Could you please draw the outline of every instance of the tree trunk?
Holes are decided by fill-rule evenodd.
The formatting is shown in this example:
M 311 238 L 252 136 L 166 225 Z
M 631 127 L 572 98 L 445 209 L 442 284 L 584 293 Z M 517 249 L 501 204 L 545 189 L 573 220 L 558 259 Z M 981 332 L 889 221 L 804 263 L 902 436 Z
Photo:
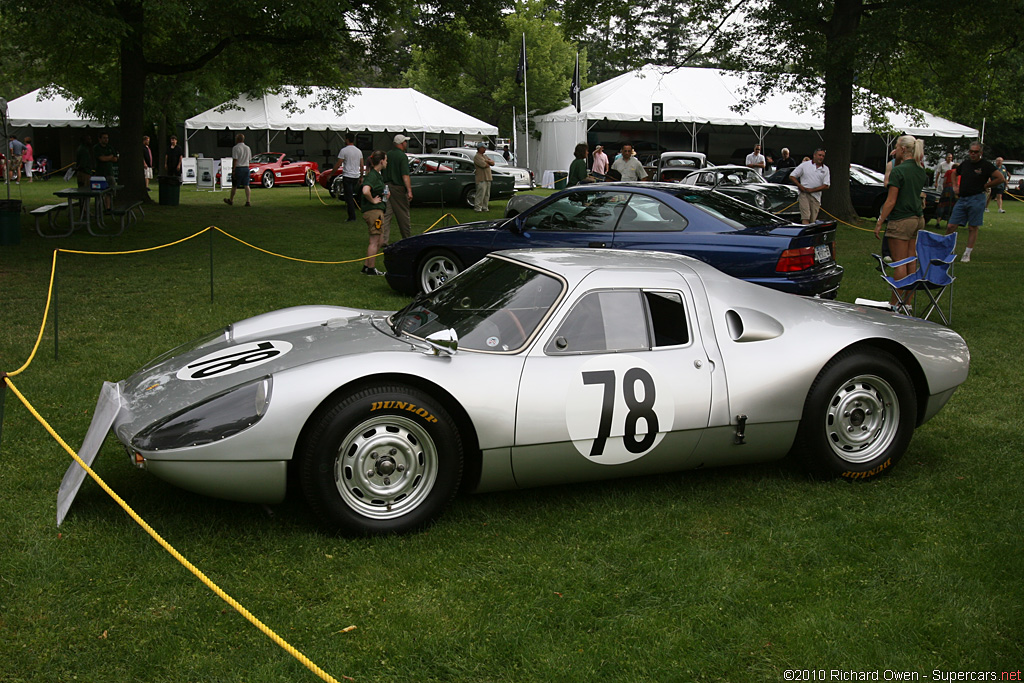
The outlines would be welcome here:
M 825 66 L 824 143 L 826 150 L 826 165 L 830 168 L 831 181 L 830 188 L 823 196 L 823 209 L 833 216 L 842 220 L 852 222 L 857 219 L 850 194 L 849 168 L 851 160 L 852 136 L 853 92 L 858 52 L 858 30 L 863 10 L 863 0 L 836 0 L 832 17 L 829 21 L 825 32 L 827 61 Z
M 145 185 L 142 157 L 142 138 L 144 134 L 144 107 L 146 76 L 146 66 L 143 50 L 141 28 L 143 24 L 143 10 L 140 6 L 129 13 L 125 13 L 124 18 L 129 28 L 122 39 L 120 60 L 121 76 L 120 130 L 121 136 L 119 151 L 119 183 L 125 186 L 119 198 L 124 202 L 150 201 Z

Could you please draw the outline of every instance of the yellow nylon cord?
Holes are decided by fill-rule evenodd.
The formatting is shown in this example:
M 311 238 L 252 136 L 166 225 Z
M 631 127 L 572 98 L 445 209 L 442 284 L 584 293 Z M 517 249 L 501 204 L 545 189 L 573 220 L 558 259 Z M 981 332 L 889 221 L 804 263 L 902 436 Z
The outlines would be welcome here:
M 12 383 L 9 374 L 4 380 L 18 398 L 33 416 L 60 445 L 113 500 L 166 551 L 217 595 L 263 633 L 324 681 L 331 683 L 339 683 L 336 679 L 324 671 L 257 618 L 204 574 L 164 539 L 103 481 L 56 432 Z
M 128 251 L 115 251 L 109 252 L 87 251 L 63 249 L 58 250 L 67 253 L 94 255 L 124 255 L 142 253 L 159 250 L 185 242 L 201 235 L 213 229 L 220 230 L 214 226 L 210 226 L 192 235 L 170 243 L 153 247 Z
M 57 256 L 60 250 L 54 250 L 51 267 L 51 271 L 46 302 L 43 319 L 35 344 L 28 358 L 20 368 L 7 374 L 9 376 L 16 376 L 23 372 L 30 365 L 34 358 L 42 341 L 50 307 L 52 298 L 53 287 L 56 270 L 56 264 Z
M 447 213 L 441 217 L 425 230 L 424 229 L 424 233 L 428 232 L 431 230 L 448 217 L 450 217 L 457 222 L 455 224 L 459 224 L 458 218 L 451 213 Z
M 280 258 L 293 261 L 312 264 L 333 265 L 348 264 L 363 261 L 370 256 L 350 260 L 340 261 L 318 261 L 301 259 L 280 254 L 266 250 L 246 242 L 217 227 L 213 226 L 207 229 L 215 230 L 228 237 L 239 242 L 244 245 L 260 252 Z M 382 253 L 377 253 L 374 257 L 382 255 Z

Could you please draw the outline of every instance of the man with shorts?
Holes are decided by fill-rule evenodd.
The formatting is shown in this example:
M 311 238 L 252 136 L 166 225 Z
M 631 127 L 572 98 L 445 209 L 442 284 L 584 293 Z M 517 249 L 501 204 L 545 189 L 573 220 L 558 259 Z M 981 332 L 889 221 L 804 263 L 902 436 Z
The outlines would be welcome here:
M 825 150 L 820 148 L 813 153 L 813 158 L 800 164 L 790 175 L 790 180 L 797 185 L 800 193 L 798 199 L 801 216 L 802 224 L 806 225 L 816 221 L 820 209 L 822 191 L 829 189 L 830 183 L 830 172 L 828 167 L 824 164 Z
M 232 149 L 233 168 L 232 173 L 232 187 L 229 198 L 225 198 L 224 202 L 229 205 L 233 205 L 233 199 L 238 189 L 244 189 L 246 199 L 245 206 L 251 206 L 250 171 L 250 164 L 252 157 L 251 149 L 244 142 L 244 135 L 240 133 L 236 135 L 236 144 Z
M 962 225 L 967 225 L 969 230 L 967 246 L 961 259 L 962 262 L 970 262 L 979 229 L 982 225 L 986 201 L 985 191 L 1006 181 L 1002 174 L 993 163 L 983 159 L 981 143 L 976 141 L 969 146 L 968 159 L 960 164 L 956 171 L 959 181 L 958 198 L 947 225 L 947 234 L 953 233 Z
M 152 177 L 153 179 L 153 160 L 154 162 L 152 151 L 149 145 L 150 140 L 149 136 L 143 136 L 143 156 L 144 174 L 145 186 L 148 191 Z

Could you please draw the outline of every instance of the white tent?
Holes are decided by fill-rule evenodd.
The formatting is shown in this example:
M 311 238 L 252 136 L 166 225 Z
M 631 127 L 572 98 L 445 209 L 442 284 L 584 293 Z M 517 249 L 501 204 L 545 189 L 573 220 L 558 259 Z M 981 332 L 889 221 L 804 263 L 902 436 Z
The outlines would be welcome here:
M 246 95 L 186 120 L 185 131 L 203 129 L 266 130 L 268 149 L 272 131 L 359 131 L 405 133 L 443 133 L 482 135 L 497 135 L 497 127 L 479 120 L 412 89 L 361 88 L 354 91 L 345 101 L 345 111 L 340 115 L 334 109 L 315 104 L 321 93 L 317 88 L 308 96 L 297 96 L 293 88 L 285 88 L 281 94 L 270 94 L 254 99 Z M 285 106 L 290 99 L 295 106 Z
M 44 127 L 102 127 L 102 123 L 93 119 L 84 118 L 74 111 L 79 100 L 70 100 L 56 93 L 48 96 L 42 95 L 41 88 L 8 102 L 9 125 L 15 128 Z
M 531 148 L 531 157 L 538 158 L 542 169 L 564 168 L 576 143 L 587 140 L 587 131 L 600 122 L 651 122 L 651 103 L 662 103 L 664 124 L 682 124 L 690 132 L 692 141 L 703 125 L 747 127 L 760 139 L 772 128 L 795 130 L 823 130 L 822 97 L 815 97 L 809 101 L 789 95 L 777 93 L 740 114 L 732 109 L 741 102 L 746 79 L 743 73 L 700 68 L 677 68 L 648 65 L 582 91 L 580 114 L 572 105 L 534 119 L 541 136 L 536 155 Z M 896 113 L 888 115 L 891 128 L 920 137 L 977 137 L 978 130 L 920 111 L 924 123 L 918 124 L 905 115 Z M 875 133 L 863 116 L 858 115 L 853 118 L 853 133 Z

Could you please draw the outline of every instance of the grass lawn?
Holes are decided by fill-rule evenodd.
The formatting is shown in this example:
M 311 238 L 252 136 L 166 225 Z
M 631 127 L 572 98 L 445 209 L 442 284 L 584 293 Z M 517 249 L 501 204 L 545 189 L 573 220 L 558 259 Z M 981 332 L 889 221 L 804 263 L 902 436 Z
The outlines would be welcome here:
M 1024 203 L 1009 201 L 1006 214 L 989 213 L 971 263 L 958 265 L 953 324 L 972 348 L 971 376 L 941 413 L 918 431 L 902 463 L 876 482 L 812 481 L 790 462 L 459 498 L 431 530 L 405 537 L 350 540 L 323 534 L 299 500 L 268 509 L 190 495 L 131 467 L 118 443 L 109 438 L 95 465 L 99 475 L 179 551 L 265 623 L 334 677 L 369 681 L 783 681 L 787 669 L 822 670 L 830 681 L 834 670 L 861 672 L 909 671 L 935 681 L 934 671 L 1016 673 L 1024 662 L 1024 434 L 1024 369 L 1017 344 L 1024 344 Z M 0 678 L 4 682 L 314 681 L 316 677 L 209 591 L 153 541 L 91 481 L 86 482 L 60 531 L 55 527 L 55 496 L 69 458 L 8 390 L 0 452 Z M 52 323 L 33 364 L 14 382 L 58 432 L 76 449 L 86 432 L 102 380 L 120 380 L 159 353 L 220 326 L 271 309 L 312 302 L 391 310 L 405 303 L 380 279 L 360 275 L 360 264 L 314 265 L 273 258 L 215 233 L 161 251 L 119 256 L 59 255 L 59 359 L 54 359 Z M 0 247 L 0 370 L 13 371 L 28 358 L 41 322 L 53 249 L 130 250 L 165 244 L 213 225 L 266 250 L 304 259 L 336 262 L 366 255 L 365 225 L 345 222 L 341 203 L 292 187 L 253 191 L 253 208 L 223 205 L 225 194 L 184 187 L 180 207 L 147 206 L 145 220 L 120 238 L 40 239 L 24 217 L 21 244 Z M 840 299 L 887 297 L 868 255 L 879 248 L 871 233 L 840 226 L 837 252 L 846 272 Z M 28 209 L 51 202 L 62 180 L 10 186 Z M 445 212 L 436 207 L 413 210 L 414 230 L 423 231 Z M 210 244 L 214 261 L 214 302 L 210 301 Z M 457 209 L 458 220 L 473 220 L 471 209 Z

